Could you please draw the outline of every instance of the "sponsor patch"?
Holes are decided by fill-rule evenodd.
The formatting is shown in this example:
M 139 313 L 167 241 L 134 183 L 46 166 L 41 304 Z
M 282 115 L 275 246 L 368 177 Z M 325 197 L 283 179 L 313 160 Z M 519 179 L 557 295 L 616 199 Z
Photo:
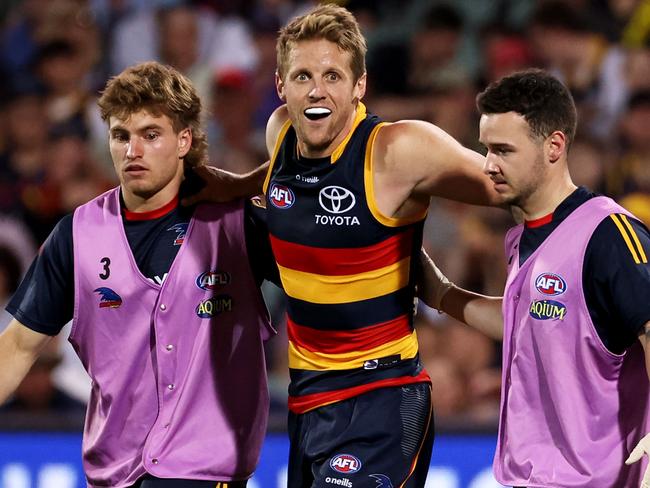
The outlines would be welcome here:
M 319 179 L 317 176 L 305 176 L 297 174 L 296 173 L 295 180 L 303 182 L 313 184 L 318 183 Z
M 360 460 L 356 457 L 352 455 L 348 454 L 339 454 L 330 459 L 330 467 L 335 471 L 345 474 L 350 474 L 358 472 L 361 468 L 362 465 Z
M 99 304 L 99 308 L 117 308 L 122 305 L 122 300 L 120 296 L 113 290 L 107 287 L 101 287 L 94 290 L 94 292 L 99 294 L 100 299 Z
M 536 300 L 531 303 L 529 311 L 530 316 L 539 320 L 564 320 L 567 312 L 566 306 L 560 302 L 552 300 Z
M 281 209 L 287 209 L 293 206 L 295 202 L 295 195 L 291 189 L 283 185 L 276 184 L 274 183 L 271 187 L 268 195 L 269 200 L 274 207 Z
M 392 482 L 391 481 L 389 477 L 383 474 L 372 474 L 368 476 L 374 479 L 375 479 L 376 483 L 377 483 L 376 488 L 393 488 Z
M 201 301 L 197 306 L 195 310 L 196 314 L 201 318 L 210 318 L 223 313 L 231 312 L 233 308 L 233 300 L 231 296 L 223 294 L 221 294 L 211 298 Z
M 202 273 L 197 277 L 195 282 L 197 287 L 204 290 L 214 290 L 221 286 L 228 285 L 231 281 L 231 277 L 229 273 L 224 271 L 215 270 Z
M 349 479 L 345 478 L 340 478 L 326 477 L 324 482 L 331 484 L 348 488 L 352 488 L 353 484 Z
M 550 273 L 546 272 L 539 275 L 535 280 L 535 288 L 541 293 L 548 296 L 556 296 L 564 293 L 567 289 L 567 285 L 564 279 L 560 276 L 554 273 Z
M 319 203 L 322 208 L 329 213 L 334 214 L 342 214 L 352 209 L 356 202 L 354 194 L 348 189 L 338 186 L 327 186 L 320 190 L 319 195 Z
M 177 233 L 176 237 L 173 244 L 175 246 L 181 246 L 184 240 L 187 230 L 189 223 L 178 223 L 166 230 L 173 231 Z

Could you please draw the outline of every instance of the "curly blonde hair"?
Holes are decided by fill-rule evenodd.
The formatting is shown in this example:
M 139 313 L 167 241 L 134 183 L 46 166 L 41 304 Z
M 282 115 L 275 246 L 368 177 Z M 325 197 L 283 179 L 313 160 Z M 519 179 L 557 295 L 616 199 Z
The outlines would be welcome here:
M 352 55 L 351 66 L 355 83 L 366 72 L 365 59 L 367 48 L 365 39 L 361 33 L 357 20 L 347 9 L 333 4 L 320 5 L 302 16 L 296 18 L 280 30 L 276 45 L 278 75 L 284 80 L 288 67 L 289 53 L 296 43 L 306 40 L 325 39 L 336 44 L 340 49 Z
M 207 157 L 207 139 L 201 124 L 201 102 L 191 81 L 175 69 L 157 62 L 145 62 L 128 68 L 118 75 L 109 80 L 98 102 L 102 119 L 107 122 L 112 115 L 124 121 L 133 113 L 144 110 L 155 116 L 165 115 L 171 120 L 172 126 L 177 133 L 186 128 L 190 128 L 192 135 L 191 147 L 184 159 L 186 166 L 195 167 L 205 164 Z

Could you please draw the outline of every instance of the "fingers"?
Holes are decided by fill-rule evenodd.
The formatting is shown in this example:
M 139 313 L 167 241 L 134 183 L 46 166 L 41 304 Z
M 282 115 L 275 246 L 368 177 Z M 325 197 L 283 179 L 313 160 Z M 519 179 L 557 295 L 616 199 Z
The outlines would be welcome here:
M 641 458 L 645 452 L 643 446 L 639 444 L 632 451 L 627 459 L 626 458 L 625 464 L 629 465 L 636 462 L 641 459 Z

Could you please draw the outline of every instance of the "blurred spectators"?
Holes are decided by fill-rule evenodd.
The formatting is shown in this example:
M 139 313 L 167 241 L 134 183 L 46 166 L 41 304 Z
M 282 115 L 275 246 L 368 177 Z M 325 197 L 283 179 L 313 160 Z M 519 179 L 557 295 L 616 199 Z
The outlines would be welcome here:
M 264 134 L 267 118 L 280 103 L 274 86 L 276 32 L 282 25 L 317 2 L 313 0 L 15 0 L 2 4 L 0 23 L 0 156 L 0 299 L 12 292 L 16 269 L 11 256 L 18 256 L 21 276 L 36 249 L 60 217 L 116 183 L 107 151 L 108 134 L 95 105 L 98 90 L 111 75 L 136 62 L 156 59 L 175 66 L 195 82 L 207 110 L 211 163 L 236 172 L 246 172 L 267 159 Z M 535 65 L 549 68 L 568 85 L 577 101 L 582 130 L 574 142 L 569 160 L 576 183 L 611 195 L 648 223 L 650 219 L 650 3 L 646 0 L 501 0 L 493 2 L 429 0 L 348 0 L 343 3 L 356 13 L 369 43 L 367 108 L 388 120 L 412 118 L 432 121 L 466 145 L 479 150 L 474 95 L 488 83 L 516 70 Z M 422 357 L 434 381 L 437 418 L 493 422 L 498 406 L 500 346 L 444 316 L 421 307 L 417 325 Z M 453 281 L 480 292 L 500 295 L 504 284 L 503 234 L 514 218 L 502 210 L 476 208 L 434 199 L 425 228 L 424 245 Z M 282 335 L 267 346 L 274 409 L 284 426 L 287 378 L 286 338 Z M 76 358 L 57 377 L 76 398 L 85 399 L 89 385 L 77 376 L 80 367 Z M 51 367 L 60 360 L 55 355 L 35 370 L 35 398 L 46 399 Z M 283 331 L 283 301 L 276 292 L 266 290 L 276 325 Z M 71 349 L 62 341 L 66 358 Z
M 4 412 L 13 412 L 41 414 L 45 412 L 60 413 L 67 413 L 72 415 L 81 416 L 85 413 L 85 404 L 73 398 L 55 385 L 52 372 L 61 363 L 61 356 L 59 349 L 58 338 L 54 338 L 47 345 L 36 360 L 34 364 L 14 393 L 11 399 L 0 408 Z

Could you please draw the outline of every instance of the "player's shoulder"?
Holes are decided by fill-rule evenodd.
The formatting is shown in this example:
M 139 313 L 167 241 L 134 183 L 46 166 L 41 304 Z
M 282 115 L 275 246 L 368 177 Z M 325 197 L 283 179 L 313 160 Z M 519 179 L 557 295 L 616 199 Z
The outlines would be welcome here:
M 69 213 L 60 219 L 53 229 L 45 242 L 46 245 L 68 243 L 66 242 L 72 243 L 74 213 Z
M 647 264 L 650 253 L 650 232 L 645 224 L 639 220 L 624 213 L 612 213 L 602 220 L 595 230 L 590 243 L 591 248 L 598 251 L 605 256 L 611 256 L 614 254 L 618 254 L 632 260 L 637 264 Z

